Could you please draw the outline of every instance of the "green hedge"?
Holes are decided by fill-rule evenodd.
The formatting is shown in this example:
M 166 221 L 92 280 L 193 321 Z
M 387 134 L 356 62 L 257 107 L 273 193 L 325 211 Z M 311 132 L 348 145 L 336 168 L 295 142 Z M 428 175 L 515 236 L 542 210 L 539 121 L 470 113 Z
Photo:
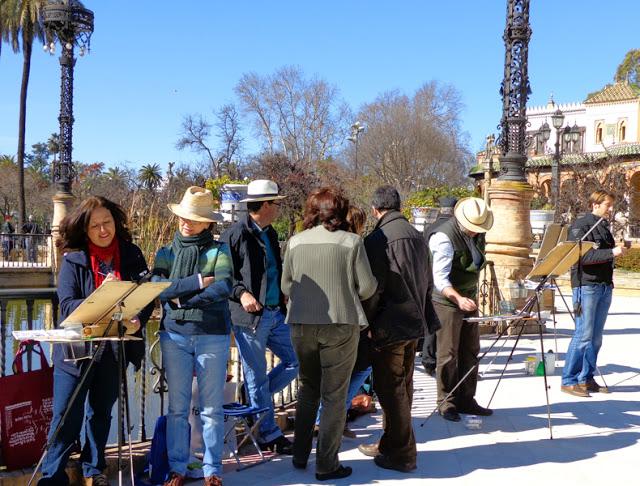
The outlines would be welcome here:
M 634 272 L 640 272 L 640 248 L 631 248 L 623 255 L 616 258 L 615 262 L 615 266 L 617 269 L 629 271 Z

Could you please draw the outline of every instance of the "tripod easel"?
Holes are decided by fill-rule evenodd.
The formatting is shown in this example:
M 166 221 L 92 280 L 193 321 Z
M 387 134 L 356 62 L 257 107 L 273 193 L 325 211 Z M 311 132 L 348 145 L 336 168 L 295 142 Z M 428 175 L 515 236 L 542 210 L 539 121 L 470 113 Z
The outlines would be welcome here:
M 150 283 L 111 281 L 104 283 L 90 295 L 61 323 L 61 327 L 69 327 L 81 324 L 84 336 L 92 334 L 84 332 L 95 326 L 106 325 L 100 336 L 90 340 L 98 342 L 91 357 L 73 358 L 69 361 L 77 362 L 88 359 L 89 363 L 85 368 L 74 390 L 58 425 L 47 441 L 43 452 L 28 482 L 28 486 L 32 484 L 51 446 L 60 432 L 91 371 L 95 365 L 97 356 L 102 354 L 108 341 L 117 341 L 118 393 L 118 485 L 122 485 L 124 465 L 122 458 L 123 432 L 123 418 L 126 414 L 131 484 L 134 484 L 131 432 L 125 359 L 126 359 L 124 344 L 128 341 L 139 341 L 143 338 L 128 335 L 124 322 L 128 322 L 161 293 L 171 283 Z M 60 339 L 52 338 L 46 340 L 53 343 L 64 344 L 87 343 L 87 338 L 69 339 Z
M 480 362 L 493 348 L 497 342 L 501 339 L 508 329 L 515 326 L 522 320 L 534 318 L 540 322 L 541 318 L 539 295 L 549 280 L 554 279 L 568 270 L 588 251 L 596 245 L 591 242 L 561 242 L 549 251 L 542 260 L 539 260 L 526 278 L 528 280 L 534 280 L 538 282 L 533 294 L 518 313 L 511 316 L 467 317 L 466 322 L 497 321 L 495 320 L 510 321 L 500 332 L 491 345 L 479 358 L 476 364 L 468 370 L 446 397 L 438 401 L 435 408 L 426 418 L 421 426 L 448 400 L 469 375 L 477 370 Z M 521 325 L 516 340 L 498 380 L 489 402 L 489 406 L 505 373 L 507 366 L 511 359 L 525 327 Z M 543 373 L 550 438 L 553 439 L 551 420 L 546 368 L 542 359 Z M 544 357 L 544 344 L 541 323 L 539 328 L 540 350 Z

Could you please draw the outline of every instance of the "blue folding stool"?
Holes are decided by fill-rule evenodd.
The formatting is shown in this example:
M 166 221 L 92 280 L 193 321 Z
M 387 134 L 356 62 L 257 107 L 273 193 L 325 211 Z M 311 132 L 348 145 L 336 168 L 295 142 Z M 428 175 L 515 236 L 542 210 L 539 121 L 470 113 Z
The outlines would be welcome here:
M 224 437 L 224 445 L 231 453 L 235 459 L 238 465 L 238 470 L 245 469 L 266 462 L 271 459 L 265 456 L 258 443 L 254 434 L 259 430 L 259 427 L 269 408 L 267 407 L 257 408 L 235 402 L 223 404 L 224 417 L 225 423 L 229 420 L 233 420 L 233 427 L 229 428 Z M 252 442 L 262 460 L 243 466 L 240 460 L 238 451 L 248 439 Z M 242 424 L 243 433 L 241 434 L 242 438 L 235 448 L 229 446 L 228 442 L 231 435 L 236 433 L 236 425 Z M 254 419 L 252 427 L 248 421 L 249 418 Z

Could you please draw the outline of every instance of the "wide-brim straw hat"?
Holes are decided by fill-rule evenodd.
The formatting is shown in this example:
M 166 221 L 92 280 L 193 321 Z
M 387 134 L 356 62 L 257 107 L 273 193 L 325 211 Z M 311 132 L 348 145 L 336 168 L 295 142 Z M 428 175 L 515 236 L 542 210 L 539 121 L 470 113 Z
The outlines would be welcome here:
M 254 180 L 248 184 L 247 191 L 247 196 L 239 202 L 267 201 L 283 199 L 287 197 L 279 194 L 279 187 L 274 181 L 268 180 Z
M 494 219 L 492 211 L 487 205 L 483 199 L 472 197 L 469 197 L 459 200 L 454 209 L 454 216 L 461 226 L 470 231 L 477 233 L 484 233 L 490 230 L 493 225 Z
M 191 186 L 185 192 L 180 204 L 173 204 L 171 203 L 167 205 L 170 211 L 182 218 L 200 222 L 218 222 L 223 221 L 223 216 L 219 213 L 213 210 L 213 196 L 211 191 L 207 189 L 195 186 Z

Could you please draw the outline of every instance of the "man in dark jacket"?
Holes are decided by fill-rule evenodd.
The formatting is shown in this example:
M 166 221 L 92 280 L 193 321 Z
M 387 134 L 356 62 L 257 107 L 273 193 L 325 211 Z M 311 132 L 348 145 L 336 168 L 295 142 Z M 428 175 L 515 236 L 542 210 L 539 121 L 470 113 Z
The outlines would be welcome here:
M 592 212 L 578 219 L 570 226 L 569 239 L 576 241 L 583 240 L 597 243 L 597 247 L 589 250 L 571 270 L 571 280 L 575 313 L 575 331 L 566 354 L 562 377 L 561 391 L 581 397 L 589 397 L 591 392 L 608 393 L 608 389 L 598 384 L 594 379 L 597 356 L 602 343 L 603 331 L 612 299 L 614 259 L 624 253 L 627 249 L 622 245 L 616 246 L 606 218 L 611 215 L 616 196 L 606 191 L 594 191 L 588 200 L 592 208 Z
M 445 420 L 460 421 L 460 413 L 464 413 L 487 416 L 492 414 L 492 410 L 480 406 L 475 400 L 479 344 L 479 331 L 476 324 L 466 322 L 464 318 L 477 315 L 477 296 L 479 272 L 485 266 L 485 245 L 484 234 L 493 226 L 493 214 L 482 199 L 469 197 L 459 200 L 454 209 L 454 217 L 430 230 L 426 236 L 431 256 L 434 286 L 433 299 L 434 307 L 442 326 L 437 335 L 438 346 L 436 375 L 439 411 Z
M 422 350 L 422 363 L 426 373 L 435 378 L 436 367 L 437 343 L 436 333 L 425 329 L 425 335 Z M 424 233 L 425 237 L 430 234 L 433 229 L 453 217 L 453 211 L 458 199 L 454 197 L 447 196 L 439 198 L 440 212 L 435 222 L 424 229 Z
M 278 187 L 275 182 L 268 180 L 256 180 L 249 183 L 247 198 L 241 201 L 247 203 L 248 215 L 233 225 L 222 235 L 221 240 L 227 243 L 231 252 L 234 269 L 233 285 L 229 304 L 235 340 L 242 359 L 246 388 L 252 406 L 260 408 L 266 407 L 270 409 L 260 426 L 260 445 L 263 450 L 271 449 L 281 454 L 291 454 L 292 444 L 282 433 L 275 421 L 272 399 L 272 395 L 279 392 L 297 376 L 298 363 L 291 341 L 289 328 L 285 323 L 286 308 L 280 286 L 282 274 L 282 263 L 277 234 L 271 224 L 277 217 L 282 197 L 278 193 Z M 267 374 L 266 351 L 267 347 L 282 361 Z
M 365 303 L 374 348 L 372 352 L 373 378 L 374 387 L 385 416 L 384 432 L 378 444 L 360 446 L 359 450 L 367 455 L 374 455 L 374 461 L 379 467 L 406 472 L 416 469 L 416 447 L 412 424 L 411 411 L 413 395 L 413 374 L 417 342 L 424 334 L 425 326 L 433 333 L 439 325 L 432 306 L 431 297 L 431 274 L 428 264 L 427 248 L 422 236 L 406 219 L 400 212 L 400 197 L 396 189 L 390 186 L 382 186 L 375 190 L 372 198 L 373 214 L 378 221 L 374 230 L 365 240 L 365 246 L 373 274 L 378 281 L 378 289 L 372 298 Z

